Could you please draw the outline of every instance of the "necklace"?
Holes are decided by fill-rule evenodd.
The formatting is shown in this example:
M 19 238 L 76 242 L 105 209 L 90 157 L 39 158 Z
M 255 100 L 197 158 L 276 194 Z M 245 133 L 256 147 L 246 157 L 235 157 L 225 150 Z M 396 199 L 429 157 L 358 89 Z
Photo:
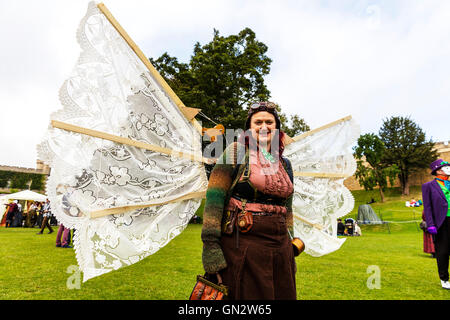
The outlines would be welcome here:
M 266 160 L 267 160 L 272 163 L 276 162 L 275 161 L 274 157 L 264 148 L 261 148 L 261 150 Z

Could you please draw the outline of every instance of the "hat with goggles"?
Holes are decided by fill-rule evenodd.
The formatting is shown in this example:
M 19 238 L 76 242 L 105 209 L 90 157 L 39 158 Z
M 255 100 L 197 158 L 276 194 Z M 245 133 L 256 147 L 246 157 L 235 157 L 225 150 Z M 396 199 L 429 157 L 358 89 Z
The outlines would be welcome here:
M 245 126 L 245 130 L 248 130 L 250 127 L 251 118 L 254 114 L 258 112 L 265 111 L 270 113 L 274 116 L 276 124 L 276 128 L 280 130 L 281 124 L 280 126 L 280 121 L 276 108 L 276 104 L 272 102 L 262 101 L 264 102 L 257 102 L 252 104 L 248 110 L 248 114 Z

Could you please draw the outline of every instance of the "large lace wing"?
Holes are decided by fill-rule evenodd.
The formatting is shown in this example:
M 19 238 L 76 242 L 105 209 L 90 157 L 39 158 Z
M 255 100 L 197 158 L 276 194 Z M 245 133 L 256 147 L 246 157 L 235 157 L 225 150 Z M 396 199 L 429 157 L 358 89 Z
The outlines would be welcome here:
M 38 156 L 52 167 L 47 184 L 47 194 L 51 202 L 52 210 L 59 221 L 67 227 L 75 229 L 74 245 L 77 259 L 85 281 L 91 278 L 136 262 L 160 249 L 183 230 L 201 203 L 201 196 L 177 201 L 179 199 L 206 189 L 208 183 L 203 164 L 174 155 L 157 152 L 86 135 L 50 127 L 38 149 Z M 76 33 L 82 51 L 72 73 L 60 90 L 60 98 L 63 108 L 51 115 L 51 120 L 63 122 L 144 143 L 201 157 L 201 136 L 140 59 L 100 10 L 92 1 Z M 115 213 L 92 218 L 96 213 L 113 209 Z
M 337 218 L 344 216 L 352 210 L 354 205 L 354 199 L 351 193 L 343 184 L 345 178 L 353 175 L 356 169 L 356 164 L 351 149 L 359 135 L 359 127 L 351 117 L 347 117 L 325 126 L 294 138 L 294 141 L 287 145 L 284 154 L 291 161 L 294 173 L 294 190 L 293 207 L 295 236 L 301 237 L 305 244 L 305 252 L 316 257 L 330 253 L 340 248 L 345 240 L 337 238 Z

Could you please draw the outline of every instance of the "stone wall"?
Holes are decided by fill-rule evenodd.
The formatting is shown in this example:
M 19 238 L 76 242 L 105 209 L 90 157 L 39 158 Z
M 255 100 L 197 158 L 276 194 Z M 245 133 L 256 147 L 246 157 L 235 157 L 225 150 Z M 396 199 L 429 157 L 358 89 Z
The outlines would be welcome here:
M 50 172 L 50 167 L 46 165 L 41 161 L 37 159 L 36 168 L 37 169 L 32 168 L 28 168 L 11 166 L 6 166 L 0 165 L 0 171 L 7 171 L 16 172 L 31 173 L 44 174 L 48 175 Z
M 45 179 L 47 179 L 47 178 L 50 173 L 50 167 L 46 165 L 41 161 L 37 159 L 36 165 L 36 169 L 32 168 L 28 168 L 11 166 L 6 166 L 0 165 L 0 171 L 20 172 L 23 173 L 42 174 L 46 176 Z M 11 189 L 9 188 L 0 188 L 0 194 L 7 193 L 11 193 Z M 41 190 L 31 190 L 38 192 L 43 191 Z M 45 186 L 45 181 L 44 184 Z

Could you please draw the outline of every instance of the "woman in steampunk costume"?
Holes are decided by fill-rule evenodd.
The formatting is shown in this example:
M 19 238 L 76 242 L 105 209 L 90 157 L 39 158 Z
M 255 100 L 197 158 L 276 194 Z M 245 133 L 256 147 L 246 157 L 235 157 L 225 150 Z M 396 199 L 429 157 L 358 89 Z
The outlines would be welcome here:
M 219 160 L 208 181 L 203 163 L 211 161 L 202 156 L 201 139 L 204 130 L 195 118 L 197 110 L 184 105 L 104 5 L 91 1 L 77 31 L 81 52 L 73 71 L 63 84 L 59 92 L 62 108 L 52 113 L 50 126 L 38 148 L 38 156 L 52 168 L 46 187 L 47 194 L 52 204 L 52 211 L 60 223 L 77 230 L 73 240 L 76 256 L 84 281 L 135 263 L 158 251 L 184 230 L 199 207 L 206 192 L 207 196 L 202 237 L 204 242 L 203 261 L 207 273 L 220 275 L 229 287 L 230 299 L 296 299 L 293 229 L 305 244 L 305 253 L 317 257 L 338 250 L 344 241 L 336 237 L 336 219 L 352 211 L 354 200 L 342 180 L 353 174 L 357 166 L 350 149 L 359 136 L 359 130 L 350 116 L 284 141 L 279 118 L 272 103 L 256 103 L 250 110 L 246 127 L 252 135 L 244 135 L 241 142 L 230 145 Z M 295 175 L 295 197 L 293 185 Z
M 240 137 L 239 141 L 228 146 L 211 173 L 206 198 L 202 236 L 203 244 L 203 263 L 205 271 L 209 274 L 216 274 L 228 288 L 228 299 L 296 299 L 296 287 L 295 278 L 296 266 L 294 256 L 301 252 L 303 243 L 298 239 L 293 239 L 293 217 L 292 208 L 293 186 L 293 175 L 290 161 L 282 156 L 284 148 L 284 134 L 280 129 L 280 121 L 274 104 L 269 102 L 260 102 L 252 105 L 249 111 L 245 129 L 246 133 Z

